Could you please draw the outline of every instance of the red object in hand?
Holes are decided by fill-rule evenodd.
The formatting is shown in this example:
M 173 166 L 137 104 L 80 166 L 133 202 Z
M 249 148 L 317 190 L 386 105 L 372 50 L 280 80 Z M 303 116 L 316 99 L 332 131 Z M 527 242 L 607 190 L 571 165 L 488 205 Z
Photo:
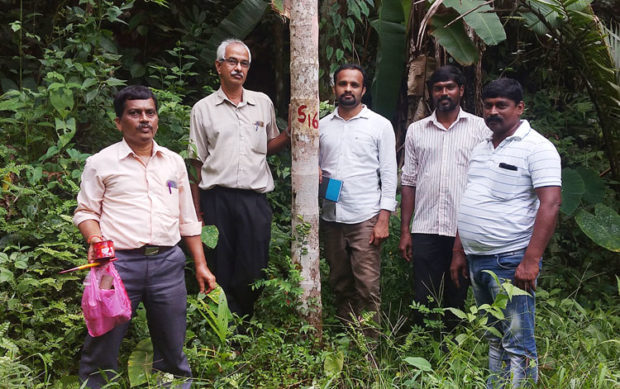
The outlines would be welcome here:
M 105 240 L 103 241 L 97 242 L 93 244 L 94 255 L 96 260 L 100 260 L 105 259 L 114 258 L 115 254 L 114 245 L 112 240 Z

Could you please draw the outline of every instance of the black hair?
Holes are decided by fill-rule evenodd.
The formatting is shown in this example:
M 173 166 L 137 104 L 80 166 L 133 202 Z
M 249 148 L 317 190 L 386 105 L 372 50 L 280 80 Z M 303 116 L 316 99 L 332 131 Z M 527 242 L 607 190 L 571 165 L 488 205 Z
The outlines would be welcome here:
M 158 107 L 157 99 L 153 92 L 148 87 L 140 85 L 132 85 L 126 87 L 122 89 L 115 95 L 114 102 L 114 106 L 115 112 L 118 118 L 121 118 L 124 111 L 125 105 L 126 100 L 147 100 L 152 98 L 155 104 L 156 111 Z
M 489 83 L 482 89 L 482 99 L 502 97 L 507 98 L 515 102 L 515 104 L 519 104 L 523 99 L 523 90 L 521 84 L 516 80 L 509 78 L 500 78 Z
M 465 84 L 466 79 L 464 75 L 460 69 L 452 65 L 446 65 L 437 69 L 431 76 L 427 82 L 428 88 L 430 90 L 432 90 L 433 85 L 438 82 L 453 81 L 457 83 L 459 87 Z
M 362 82 L 362 86 L 366 87 L 366 73 L 363 68 L 359 65 L 351 63 L 347 63 L 340 65 L 335 71 L 333 75 L 333 81 L 336 85 L 337 75 L 340 71 L 349 69 L 356 70 L 360 71 L 362 75 L 363 79 Z

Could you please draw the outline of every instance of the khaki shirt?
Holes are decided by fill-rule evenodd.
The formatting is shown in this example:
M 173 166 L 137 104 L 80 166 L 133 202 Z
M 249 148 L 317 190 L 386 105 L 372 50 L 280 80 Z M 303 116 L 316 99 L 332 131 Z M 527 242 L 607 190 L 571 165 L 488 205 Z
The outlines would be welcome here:
M 272 191 L 274 187 L 272 175 L 266 160 L 267 142 L 279 135 L 273 104 L 266 94 L 243 89 L 243 100 L 236 106 L 229 100 L 221 89 L 202 99 L 194 105 L 191 112 L 189 158 L 202 161 L 201 180 L 199 187 L 206 190 L 216 186 L 231 188 L 252 190 L 261 193 Z

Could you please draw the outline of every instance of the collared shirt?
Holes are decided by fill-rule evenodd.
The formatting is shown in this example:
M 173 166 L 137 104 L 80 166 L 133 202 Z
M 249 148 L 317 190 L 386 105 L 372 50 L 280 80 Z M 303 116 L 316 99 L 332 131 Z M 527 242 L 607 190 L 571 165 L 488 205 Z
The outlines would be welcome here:
M 550 141 L 531 128 L 528 121 L 524 120 L 513 135 L 506 138 L 495 149 L 490 138 L 476 147 L 472 153 L 466 187 L 458 213 L 458 231 L 466 254 L 486 255 L 515 251 L 528 247 L 540 202 L 534 189 L 549 186 L 561 186 L 561 161 L 556 149 Z
M 181 236 L 195 236 L 201 233 L 201 223 L 197 219 L 191 196 L 187 172 L 184 162 L 179 155 L 153 142 L 153 153 L 146 166 L 123 139 L 87 159 L 77 200 L 78 205 L 73 218 L 76 226 L 86 220 L 98 221 L 104 238 L 113 240 L 116 249 L 132 249 L 147 245 L 172 246 L 179 242 Z
M 320 142 L 320 166 L 325 176 L 343 181 L 339 203 L 325 200 L 323 204 L 322 220 L 351 224 L 368 220 L 382 210 L 394 211 L 397 203 L 395 199 L 397 179 L 397 172 L 395 146 L 395 137 L 392 125 L 388 120 L 365 107 L 354 117 L 346 121 L 340 117 L 337 109 L 319 122 Z
M 412 233 L 434 234 L 455 237 L 457 228 L 456 213 L 465 184 L 469 159 L 472 149 L 491 134 L 483 119 L 460 109 L 457 117 L 447 130 L 437 119 L 436 111 L 426 118 L 413 123 L 408 127 L 405 143 L 405 158 L 401 178 L 401 185 L 415 187 L 415 204 L 414 217 L 411 229 Z
M 209 189 L 215 186 L 251 190 L 261 193 L 272 191 L 274 187 L 273 178 L 266 159 L 268 141 L 278 136 L 274 107 L 270 99 L 263 93 L 243 89 L 243 100 L 237 105 L 231 102 L 221 89 L 202 99 L 193 106 L 191 113 L 189 154 L 191 159 L 201 160 L 202 164 L 200 189 Z

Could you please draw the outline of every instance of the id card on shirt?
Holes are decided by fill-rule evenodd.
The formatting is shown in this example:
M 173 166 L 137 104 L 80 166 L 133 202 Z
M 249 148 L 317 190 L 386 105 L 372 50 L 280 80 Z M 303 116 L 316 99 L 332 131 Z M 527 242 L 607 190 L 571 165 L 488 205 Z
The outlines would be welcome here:
M 319 197 L 330 201 L 337 202 L 339 201 L 343 181 L 334 179 L 322 175 L 322 181 L 319 187 Z

